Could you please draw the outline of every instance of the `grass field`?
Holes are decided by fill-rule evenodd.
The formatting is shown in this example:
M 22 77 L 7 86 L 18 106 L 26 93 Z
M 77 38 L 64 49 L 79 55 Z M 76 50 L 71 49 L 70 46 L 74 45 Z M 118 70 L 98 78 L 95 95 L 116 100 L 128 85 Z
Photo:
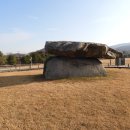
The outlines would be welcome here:
M 107 77 L 83 78 L 66 79 L 51 81 L 45 81 L 42 76 L 42 70 L 16 72 L 4 73 L 0 73 L 0 130 L 130 130 L 130 69 L 107 69 L 108 75 Z

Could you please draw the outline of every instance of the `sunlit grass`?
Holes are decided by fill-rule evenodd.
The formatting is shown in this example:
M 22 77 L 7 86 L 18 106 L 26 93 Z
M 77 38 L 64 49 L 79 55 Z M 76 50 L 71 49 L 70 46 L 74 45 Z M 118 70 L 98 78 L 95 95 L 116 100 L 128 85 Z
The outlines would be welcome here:
M 103 77 L 85 77 L 77 78 L 63 79 L 51 81 L 46 81 L 42 76 L 42 71 L 38 70 L 36 71 L 1 73 L 0 76 L 0 130 L 8 129 L 11 130 L 129 130 L 130 128 L 130 69 L 106 69 L 109 76 Z

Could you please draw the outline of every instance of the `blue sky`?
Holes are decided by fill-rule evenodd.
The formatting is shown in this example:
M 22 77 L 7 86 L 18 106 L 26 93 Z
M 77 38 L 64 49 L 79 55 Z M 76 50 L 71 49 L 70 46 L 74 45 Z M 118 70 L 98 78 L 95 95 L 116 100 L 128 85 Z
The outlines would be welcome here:
M 130 0 L 1 0 L 0 3 L 0 50 L 4 52 L 4 53 L 15 52 L 25 53 L 43 48 L 45 44 L 45 41 L 50 40 L 58 40 L 81 41 L 98 42 L 106 44 L 110 46 L 115 44 L 122 43 L 130 42 Z

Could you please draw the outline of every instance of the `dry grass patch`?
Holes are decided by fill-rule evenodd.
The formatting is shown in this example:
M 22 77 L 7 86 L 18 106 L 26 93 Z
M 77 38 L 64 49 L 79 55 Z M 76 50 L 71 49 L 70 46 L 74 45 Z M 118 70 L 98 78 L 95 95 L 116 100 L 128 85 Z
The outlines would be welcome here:
M 63 80 L 47 81 L 43 80 L 42 75 L 42 71 L 35 71 L 3 73 L 0 74 L 0 130 L 48 130 L 130 130 L 130 69 L 107 69 L 108 73 L 108 77 L 83 78 L 61 79 Z

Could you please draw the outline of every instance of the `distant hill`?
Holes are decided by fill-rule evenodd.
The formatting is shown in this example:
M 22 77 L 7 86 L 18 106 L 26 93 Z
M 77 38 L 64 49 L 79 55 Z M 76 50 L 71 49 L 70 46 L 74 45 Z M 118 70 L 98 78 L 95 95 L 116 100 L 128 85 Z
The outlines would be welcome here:
M 124 57 L 130 57 L 130 43 L 122 43 L 124 44 L 119 44 L 111 46 L 111 48 L 112 48 L 121 52 L 123 52 Z
M 41 49 L 36 51 L 37 52 L 41 52 L 45 53 L 45 48 Z
M 11 55 L 13 55 L 17 57 L 22 57 L 26 55 L 27 54 L 19 53 L 10 53 L 6 54 L 6 56 Z
M 30 52 L 27 54 L 34 53 L 43 53 L 44 54 L 45 53 L 45 49 L 44 48 L 42 49 L 31 52 Z
M 124 52 L 122 51 L 130 52 L 130 43 L 121 43 L 123 44 L 119 44 L 111 46 L 111 48 L 115 49 L 119 51 L 120 51 Z

